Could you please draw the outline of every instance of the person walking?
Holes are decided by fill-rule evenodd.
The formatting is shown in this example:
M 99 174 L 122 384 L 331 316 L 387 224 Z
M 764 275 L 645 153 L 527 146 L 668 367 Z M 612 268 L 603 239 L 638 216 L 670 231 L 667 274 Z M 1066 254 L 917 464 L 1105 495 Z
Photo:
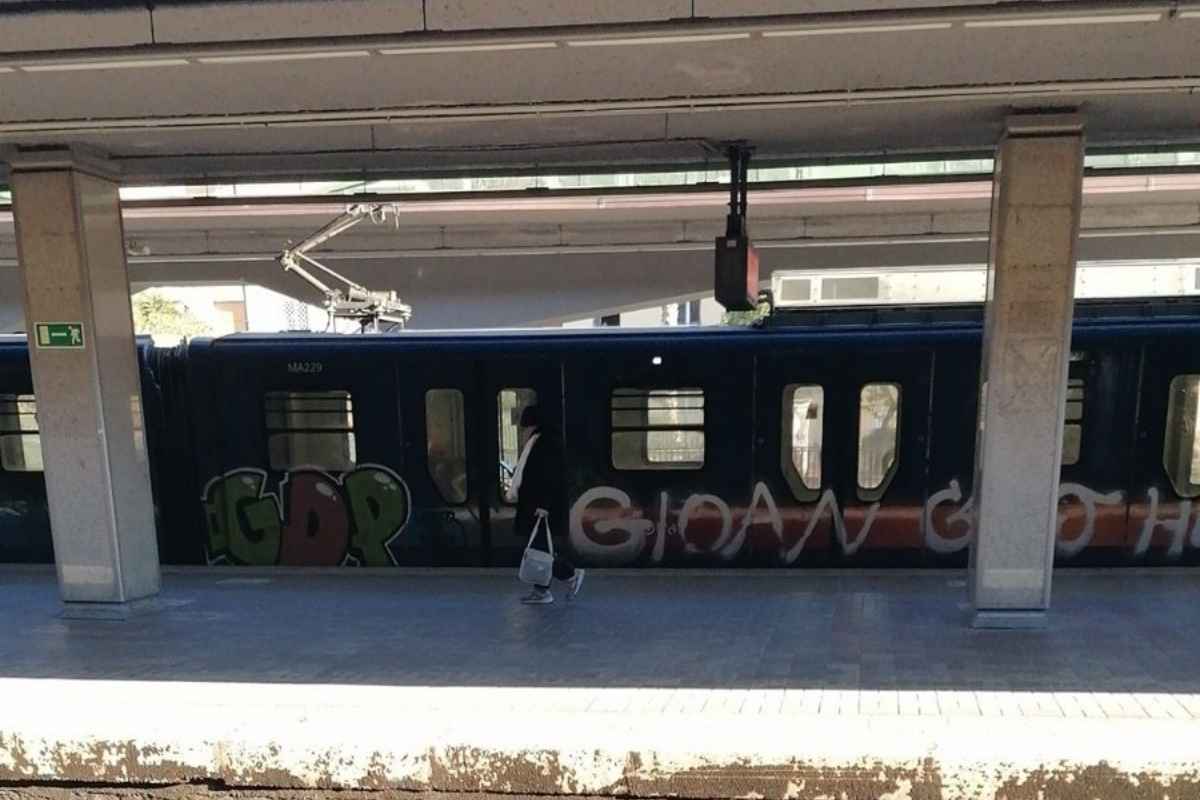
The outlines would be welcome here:
M 563 553 L 563 548 L 552 548 L 550 540 L 551 530 L 558 530 L 565 519 L 563 511 L 565 492 L 565 461 L 561 437 L 544 419 L 542 409 L 536 404 L 523 409 L 519 424 L 525 443 L 513 474 L 509 500 L 516 502 L 515 531 L 526 537 L 530 536 L 541 517 L 546 517 L 530 547 L 547 553 L 554 552 L 553 578 L 566 583 L 568 600 L 577 596 L 584 580 L 585 570 L 575 567 Z M 535 605 L 554 603 L 553 595 L 548 584 L 544 586 L 534 586 L 530 594 L 522 598 L 522 603 Z

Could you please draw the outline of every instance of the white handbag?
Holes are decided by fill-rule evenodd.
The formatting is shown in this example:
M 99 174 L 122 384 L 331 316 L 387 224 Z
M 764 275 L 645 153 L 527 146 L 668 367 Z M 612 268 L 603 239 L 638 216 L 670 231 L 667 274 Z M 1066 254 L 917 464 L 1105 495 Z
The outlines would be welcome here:
M 554 547 L 546 512 L 539 510 L 536 516 L 536 521 L 526 547 L 519 567 L 518 578 L 521 582 L 537 586 L 549 586 L 553 575 Z M 533 544 L 543 523 L 546 528 L 546 536 L 549 552 L 534 548 Z

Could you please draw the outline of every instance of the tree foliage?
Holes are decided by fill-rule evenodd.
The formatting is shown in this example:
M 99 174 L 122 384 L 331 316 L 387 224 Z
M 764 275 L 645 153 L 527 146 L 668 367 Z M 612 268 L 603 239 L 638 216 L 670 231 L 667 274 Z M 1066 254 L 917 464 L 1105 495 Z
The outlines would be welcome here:
M 158 291 L 148 290 L 137 295 L 132 301 L 135 332 L 139 334 L 148 334 L 152 336 L 187 338 L 204 335 L 210 333 L 208 326 L 198 318 L 180 301 L 171 299 Z
M 725 311 L 722 316 L 722 324 L 729 326 L 750 326 L 755 324 L 769 315 L 770 311 L 770 304 L 766 302 L 761 302 L 753 311 Z

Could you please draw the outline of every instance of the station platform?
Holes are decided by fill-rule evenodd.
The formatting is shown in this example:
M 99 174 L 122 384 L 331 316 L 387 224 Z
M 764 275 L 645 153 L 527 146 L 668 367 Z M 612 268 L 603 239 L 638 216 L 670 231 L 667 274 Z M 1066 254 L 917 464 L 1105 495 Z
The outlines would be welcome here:
M 157 609 L 124 622 L 61 619 L 52 568 L 0 570 L 0 794 L 44 797 L 49 792 L 182 798 L 228 793 L 261 799 L 327 789 L 420 796 L 490 794 L 652 797 L 909 798 L 1200 797 L 1200 570 L 1058 571 L 1049 626 L 1037 631 L 982 631 L 968 627 L 962 572 L 591 572 L 577 601 L 532 608 L 517 604 L 521 588 L 509 571 L 270 572 L 227 569 L 168 570 Z

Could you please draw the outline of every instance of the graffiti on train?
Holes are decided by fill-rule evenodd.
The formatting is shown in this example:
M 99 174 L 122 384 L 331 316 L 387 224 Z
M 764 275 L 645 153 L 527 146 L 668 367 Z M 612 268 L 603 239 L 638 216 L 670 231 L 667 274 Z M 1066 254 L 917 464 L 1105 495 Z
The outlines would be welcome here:
M 1143 554 L 1150 548 L 1156 534 L 1165 534 L 1167 538 L 1167 555 L 1172 558 L 1179 557 L 1183 552 L 1185 541 L 1195 548 L 1200 548 L 1200 513 L 1193 521 L 1193 504 L 1191 500 L 1182 500 L 1175 503 L 1161 504 L 1157 488 L 1151 488 L 1148 492 L 1146 516 L 1142 524 L 1135 548 L 1135 553 Z
M 1125 494 L 1119 491 L 1100 493 L 1078 483 L 1064 482 L 1059 485 L 1059 510 L 1055 543 L 1057 556 L 1068 559 L 1091 545 L 1095 537 L 1098 513 L 1106 507 L 1124 510 Z M 976 528 L 975 501 L 973 496 L 964 501 L 958 480 L 952 480 L 948 487 L 931 495 L 925 505 L 921 519 L 925 546 L 937 553 L 953 553 L 965 549 L 974 537 Z
M 873 541 L 872 534 L 888 526 L 893 537 L 899 529 L 919 530 L 919 542 L 936 554 L 951 554 L 966 550 L 976 533 L 975 499 L 964 497 L 957 479 L 929 497 L 922 507 L 911 510 L 873 504 L 843 508 L 832 490 L 825 490 L 813 504 L 781 507 L 766 483 L 758 482 L 747 507 L 741 510 L 717 495 L 697 492 L 676 503 L 665 490 L 647 510 L 638 507 L 626 491 L 608 486 L 591 487 L 571 507 L 569 525 L 572 546 L 581 557 L 600 564 L 621 565 L 643 561 L 660 563 L 668 553 L 733 559 L 749 547 L 774 551 L 782 564 L 793 564 L 819 534 L 828 542 L 835 542 L 841 553 L 852 556 Z M 1060 485 L 1056 553 L 1060 559 L 1070 559 L 1097 542 L 1097 531 L 1106 530 L 1106 546 L 1114 537 L 1136 557 L 1144 556 L 1153 545 L 1170 557 L 1180 557 L 1186 544 L 1200 549 L 1200 503 L 1194 510 L 1190 501 L 1160 505 L 1158 489 L 1149 488 L 1136 540 L 1125 543 L 1126 496 L 1120 491 L 1100 492 L 1078 483 L 1065 482 Z
M 1129 508 L 1131 540 L 1126 542 L 1126 496 L 1120 491 L 1101 493 L 1077 483 L 1065 482 L 1060 485 L 1056 554 L 1061 558 L 1071 558 L 1094 544 L 1101 519 L 1107 517 L 1118 538 L 1116 546 L 1127 548 L 1135 558 L 1145 557 L 1153 546 L 1171 560 L 1182 556 L 1186 544 L 1200 549 L 1200 512 L 1189 499 L 1162 503 L 1158 487 L 1149 487 L 1144 502 L 1130 504 Z M 925 507 L 923 518 L 924 541 L 926 546 L 938 553 L 952 553 L 966 548 L 975 534 L 974 497 L 962 502 L 962 494 L 957 481 L 952 481 L 949 487 L 931 496 Z M 941 509 L 948 509 L 938 524 L 935 517 Z
M 396 473 L 381 465 L 366 464 L 336 476 L 314 469 L 297 469 L 285 474 L 275 491 L 267 490 L 267 472 L 256 468 L 238 468 L 208 482 L 202 496 L 207 524 L 208 562 L 253 565 L 334 566 L 391 566 L 397 562 L 389 546 L 401 535 L 410 518 L 411 500 L 407 485 Z
M 829 523 L 843 553 L 854 554 L 869 536 L 880 508 L 879 502 L 854 512 L 853 529 L 832 490 L 826 490 L 806 513 L 804 523 L 789 541 L 785 533 L 785 516 L 768 486 L 763 481 L 755 485 L 750 504 L 738 519 L 729 503 L 714 494 L 691 494 L 676 508 L 667 492 L 661 491 L 652 517 L 647 517 L 623 490 L 606 486 L 595 487 L 583 493 L 570 509 L 570 542 L 579 555 L 597 563 L 628 564 L 647 556 L 653 564 L 664 560 L 671 539 L 675 541 L 675 550 L 687 554 L 731 559 L 744 550 L 751 536 L 766 533 L 783 563 L 792 564 L 824 521 Z

